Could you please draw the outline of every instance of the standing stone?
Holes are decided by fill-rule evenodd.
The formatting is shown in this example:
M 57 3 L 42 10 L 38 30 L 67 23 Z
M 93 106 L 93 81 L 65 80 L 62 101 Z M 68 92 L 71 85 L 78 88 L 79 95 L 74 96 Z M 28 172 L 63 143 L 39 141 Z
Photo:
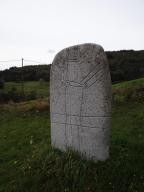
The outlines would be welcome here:
M 71 148 L 85 155 L 88 159 L 99 160 L 104 160 L 108 158 L 109 154 L 109 129 L 111 110 L 111 82 L 109 68 L 106 56 L 102 47 L 98 45 L 94 44 L 83 44 L 70 47 L 63 50 L 57 54 L 53 62 L 51 69 L 50 95 L 51 117 L 51 138 L 52 146 L 64 151 L 68 148 Z

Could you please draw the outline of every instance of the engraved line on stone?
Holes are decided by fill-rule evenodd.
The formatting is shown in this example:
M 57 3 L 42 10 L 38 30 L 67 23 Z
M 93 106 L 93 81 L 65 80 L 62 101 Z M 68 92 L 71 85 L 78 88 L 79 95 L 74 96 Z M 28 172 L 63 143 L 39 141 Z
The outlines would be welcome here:
M 84 85 L 73 85 L 69 83 L 69 86 L 74 87 L 84 87 Z
M 87 77 L 83 77 L 85 78 L 81 80 L 80 83 L 81 83 L 87 79 L 91 74 L 95 73 L 96 69 L 97 71 L 98 66 L 97 66 L 87 75 L 85 76 Z
M 96 80 L 99 80 L 99 76 L 101 75 L 101 70 L 97 72 L 97 76 L 93 76 L 90 80 L 85 83 L 85 87 L 88 88 L 94 83 L 98 81 Z
M 69 114 L 65 114 L 57 113 L 53 113 L 51 114 L 62 115 L 72 116 L 81 117 L 110 117 L 112 116 L 107 116 L 101 115 L 97 116 L 99 115 L 95 116 L 82 116 L 84 115 L 81 116 Z
M 88 126 L 77 124 L 72 124 L 68 123 L 54 122 L 50 122 L 53 123 L 66 125 L 64 124 L 69 125 L 71 125 L 80 127 L 84 127 L 96 129 L 105 129 L 107 128 L 95 127 Z
M 78 127 L 78 147 L 80 151 L 80 139 L 79 126 Z M 81 100 L 80 113 L 80 117 L 81 115 L 81 110 L 83 98 L 83 87 L 81 91 L 82 96 L 80 97 L 82 97 Z M 80 125 L 81 123 L 81 117 L 80 119 Z
M 70 95 L 70 114 L 71 112 L 71 93 Z M 72 124 L 70 127 L 71 134 L 72 136 Z M 73 136 L 72 138 L 72 143 L 69 144 L 73 144 Z M 71 115 L 70 117 L 70 125 L 71 123 Z M 69 69 L 69 68 L 68 67 L 68 69 Z M 71 141 L 70 140 L 70 142 L 71 142 Z
M 103 68 L 101 68 L 90 77 L 89 78 L 89 79 L 85 81 L 86 82 L 82 84 L 77 82 L 72 81 L 68 81 L 68 80 L 65 82 L 69 83 L 70 86 L 75 87 L 84 87 L 84 85 L 86 85 L 97 73 L 101 72 L 101 69 Z M 74 83 L 79 84 L 77 85 L 72 85 L 71 82 Z M 92 70 L 91 74 L 93 72 Z M 96 79 L 95 83 L 97 81 Z M 82 79 L 82 81 L 83 81 L 83 80 Z M 93 85 L 93 82 L 92 83 Z M 91 85 L 90 84 L 90 86 L 91 86 Z M 88 87 L 89 87 L 89 86 L 88 85 Z
M 67 68 L 67 72 L 69 69 L 68 67 L 69 63 L 76 62 L 74 63 L 78 62 L 78 54 L 75 53 L 79 53 L 79 47 L 77 47 L 73 50 L 72 54 L 69 54 L 68 52 L 68 57 Z M 70 86 L 75 87 L 82 87 L 84 86 L 79 83 L 74 84 L 76 85 L 72 84 L 76 82 L 74 82 L 67 80 L 66 83 L 69 83 Z M 78 142 L 80 140 L 79 135 L 79 127 L 78 130 Z M 70 117 L 70 124 L 71 122 L 71 115 Z M 71 134 L 72 132 L 72 125 L 71 127 Z M 72 138 L 72 142 L 73 144 L 73 140 Z M 71 109 L 70 110 L 71 112 Z M 80 146 L 80 143 L 79 144 Z
M 75 81 L 71 81 L 67 80 L 66 82 L 71 83 L 75 83 L 81 85 L 83 84 L 79 84 L 81 83 Z
M 70 83 L 69 85 L 73 87 L 83 87 L 83 85 L 74 85 Z
M 65 86 L 65 113 L 67 114 L 67 103 L 66 101 L 67 97 L 66 99 L 67 95 L 67 86 Z M 66 123 L 65 125 L 65 136 L 64 141 L 65 139 L 65 145 L 67 145 L 67 138 L 66 127 Z M 66 79 L 68 76 L 68 61 L 66 67 L 67 67 L 66 74 Z M 67 116 L 66 117 L 66 121 L 67 123 Z
M 97 73 L 101 72 L 101 68 L 102 69 L 101 67 L 99 70 L 92 75 L 89 79 L 85 81 L 86 82 L 82 84 L 78 83 L 80 85 L 75 85 L 69 84 L 70 86 L 77 87 L 83 87 L 94 77 Z M 92 82 L 92 84 L 96 82 L 98 79 L 94 82 Z M 72 82 L 70 81 L 66 81 L 70 83 Z M 90 84 L 88 87 L 90 87 L 92 85 Z
M 84 90 L 82 87 L 82 94 L 81 98 L 80 111 L 80 127 L 82 123 L 82 116 L 81 118 L 83 104 Z M 80 144 L 80 140 L 79 142 L 79 151 L 81 147 Z M 78 128 L 78 133 L 79 131 L 79 126 Z
M 101 76 L 96 79 L 96 81 L 95 81 L 86 88 L 88 88 L 95 84 L 96 82 L 100 80 L 100 78 L 105 74 L 103 73 L 102 72 Z
M 68 61 L 73 61 L 71 62 L 75 61 L 74 62 L 78 60 L 79 49 L 78 45 L 77 47 L 73 48 L 72 52 L 69 48 L 68 51 L 67 55 L 68 57 Z
M 95 68 L 94 66 L 94 69 L 86 75 L 87 76 L 83 78 L 85 79 L 83 79 L 79 82 L 72 81 L 68 81 L 68 82 L 72 82 L 77 83 L 81 85 L 84 85 L 84 83 L 80 83 L 84 81 L 85 81 L 88 76 L 94 72 L 97 73 L 99 70 L 95 72 L 95 71 L 99 66 L 98 64 Z M 95 74 L 92 76 L 93 77 Z M 87 81 L 86 80 L 86 82 L 87 82 Z
M 86 80 L 84 84 L 88 83 L 96 74 L 102 71 L 103 67 L 101 67 L 100 69 L 99 67 L 99 71 L 98 69 L 91 77 L 90 76 L 88 80 Z
M 84 87 L 82 86 L 78 86 L 70 84 L 71 87 Z
M 87 74 L 86 77 L 85 77 L 79 82 L 81 83 L 87 79 L 92 73 L 93 75 L 93 71 L 95 74 L 95 71 L 98 72 L 96 71 L 99 66 L 97 65 L 98 66 L 94 67 L 94 69 Z
M 71 59 L 69 57 L 67 61 L 70 62 L 77 62 L 78 61 L 77 57 L 76 59 Z

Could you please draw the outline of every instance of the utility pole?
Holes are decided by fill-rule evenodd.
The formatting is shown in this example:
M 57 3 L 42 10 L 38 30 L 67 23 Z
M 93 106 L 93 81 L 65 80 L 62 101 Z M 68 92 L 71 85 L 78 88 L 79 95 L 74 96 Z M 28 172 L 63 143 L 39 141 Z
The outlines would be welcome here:
M 25 96 L 24 89 L 24 85 L 23 72 L 23 65 L 24 61 L 23 63 L 24 59 L 22 57 L 22 62 L 21 75 L 21 86 L 23 98 Z

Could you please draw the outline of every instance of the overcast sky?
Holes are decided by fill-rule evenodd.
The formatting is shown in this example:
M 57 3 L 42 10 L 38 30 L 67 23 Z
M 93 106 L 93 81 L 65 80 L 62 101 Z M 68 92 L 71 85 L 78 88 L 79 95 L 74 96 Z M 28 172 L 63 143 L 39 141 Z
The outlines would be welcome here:
M 92 42 L 102 45 L 105 50 L 113 50 L 130 49 L 139 50 L 144 49 L 144 0 L 0 0 L 0 61 L 5 60 L 18 59 L 25 58 L 24 65 L 33 64 L 37 64 L 25 60 L 32 60 L 44 63 L 51 63 L 55 54 L 62 49 L 75 44 Z M 14 62 L 0 62 L 0 70 L 14 65 L 20 66 L 20 61 Z

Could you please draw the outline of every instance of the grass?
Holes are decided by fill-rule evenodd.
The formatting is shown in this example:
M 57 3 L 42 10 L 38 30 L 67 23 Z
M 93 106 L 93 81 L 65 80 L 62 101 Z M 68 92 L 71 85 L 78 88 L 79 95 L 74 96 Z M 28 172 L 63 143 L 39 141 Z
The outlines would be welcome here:
M 133 102 L 137 101 L 142 102 L 144 101 L 144 78 L 140 78 L 142 79 L 138 79 L 130 81 L 120 83 L 116 84 L 115 84 L 111 87 L 113 87 L 113 101 L 117 103 L 129 102 L 129 101 Z
M 49 88 L 49 82 L 41 81 L 25 81 L 24 84 L 24 89 L 25 93 L 31 93 L 29 92 L 34 91 L 38 97 L 48 97 L 49 95 L 49 91 L 48 86 Z M 11 82 L 6 82 L 5 85 L 5 91 L 7 91 L 7 92 L 11 90 L 13 86 L 14 87 L 15 87 L 19 93 L 20 91 L 21 93 L 21 83 Z
M 87 161 L 76 153 L 69 150 L 65 153 L 52 149 L 50 145 L 50 129 L 49 106 L 47 99 L 43 99 L 17 104 L 12 103 L 3 105 L 0 106 L 0 187 L 0 192 L 72 192 L 144 192 L 144 155 L 143 151 L 144 147 L 144 100 L 139 99 L 139 95 L 136 96 L 135 101 L 131 100 L 114 101 L 112 109 L 112 120 L 110 146 L 110 158 L 105 162 L 99 162 L 95 163 L 91 161 Z M 123 86 L 119 84 L 118 86 Z
M 142 87 L 140 86 L 144 87 L 144 78 L 140 78 L 140 79 L 133 80 L 120 83 L 114 84 L 113 87 L 114 89 L 127 88 L 133 88 L 134 86 L 134 88 L 138 87 Z
M 47 146 L 47 151 L 50 145 L 50 125 L 49 114 L 47 113 L 43 113 L 42 115 L 35 113 L 28 113 L 30 114 L 22 113 L 20 114 L 16 112 L 10 112 L 8 113 L 1 113 L 0 120 L 1 124 L 0 125 L 0 155 L 1 153 L 0 160 L 0 191 L 11 191 L 13 187 L 12 187 L 19 179 L 19 174 L 22 170 L 25 163 L 30 157 L 31 159 L 31 155 L 34 150 L 38 150 Z
M 48 96 L 49 91 L 47 91 L 49 86 L 49 82 L 41 81 L 43 82 L 39 81 L 25 81 L 24 84 L 25 92 L 36 91 L 37 91 L 39 95 L 44 96 Z M 133 80 L 120 83 L 114 84 L 113 85 L 113 89 L 128 88 L 144 86 L 144 78 L 140 78 L 140 79 Z M 6 82 L 5 85 L 5 89 L 8 91 L 10 91 L 12 87 L 16 87 L 17 89 L 17 90 L 21 91 L 21 83 L 11 82 Z
M 24 87 L 25 93 L 30 93 L 30 92 L 34 91 L 38 98 L 49 97 L 49 82 L 41 81 L 27 81 L 25 82 L 24 83 Z M 120 83 L 115 84 L 113 85 L 113 89 L 114 91 L 128 89 L 134 89 L 144 87 L 144 78 L 140 78 L 140 79 L 133 80 Z M 5 91 L 10 91 L 14 86 L 17 90 L 17 91 L 21 92 L 21 83 L 11 82 L 6 82 L 5 85 Z

